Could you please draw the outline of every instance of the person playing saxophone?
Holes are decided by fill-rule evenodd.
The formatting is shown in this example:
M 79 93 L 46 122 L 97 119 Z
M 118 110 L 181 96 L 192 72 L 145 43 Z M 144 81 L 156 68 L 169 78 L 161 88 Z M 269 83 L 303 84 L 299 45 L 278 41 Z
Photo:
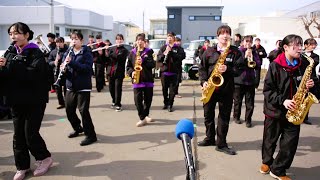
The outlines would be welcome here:
M 304 78 L 306 68 L 302 66 L 302 62 L 300 57 L 302 49 L 302 39 L 299 35 L 290 34 L 284 38 L 277 52 L 277 58 L 270 64 L 264 83 L 263 93 L 264 95 L 264 112 L 265 116 L 262 149 L 262 164 L 259 171 L 263 174 L 270 173 L 271 177 L 281 180 L 283 179 L 290 180 L 292 179 L 286 175 L 286 169 L 289 169 L 293 161 L 297 148 L 299 139 L 300 125 L 296 125 L 288 121 L 286 115 L 289 110 L 294 111 L 299 107 L 298 102 L 294 100 L 295 94 L 299 91 L 307 91 L 314 86 L 314 81 L 308 78 Z M 279 138 L 280 138 L 278 154 L 274 157 L 277 144 Z M 298 88 L 301 82 L 306 85 L 302 89 Z M 310 71 L 306 73 L 309 75 Z
M 204 121 L 206 128 L 206 136 L 203 141 L 198 142 L 198 146 L 213 146 L 217 145 L 215 150 L 231 155 L 235 155 L 236 153 L 233 149 L 229 148 L 226 141 L 226 137 L 228 132 L 229 127 L 230 115 L 232 106 L 233 98 L 232 99 L 234 88 L 234 76 L 238 75 L 238 68 L 244 64 L 242 55 L 238 48 L 234 46 L 230 45 L 231 28 L 226 25 L 221 25 L 217 30 L 218 45 L 209 48 L 205 51 L 201 59 L 201 62 L 199 66 L 199 72 L 201 84 L 204 93 L 208 87 L 212 86 L 211 76 L 212 72 L 216 70 L 218 72 L 217 76 L 219 76 L 223 78 L 221 86 L 217 86 L 208 101 L 203 101 L 204 115 L 205 120 Z M 215 141 L 216 130 L 215 129 L 215 108 L 217 101 L 219 105 L 219 112 L 217 126 L 217 141 Z M 221 65 L 217 62 L 221 60 L 220 56 L 225 56 Z
M 139 120 L 136 125 L 137 127 L 141 127 L 145 125 L 149 122 L 152 122 L 153 120 L 149 115 L 149 113 L 152 101 L 153 95 L 154 79 L 152 74 L 152 70 L 155 66 L 155 62 L 153 59 L 153 50 L 145 47 L 145 35 L 142 33 L 136 36 L 136 43 L 137 47 L 133 49 L 129 55 L 126 68 L 127 70 L 127 74 L 132 77 L 133 81 L 134 101 L 138 112 Z

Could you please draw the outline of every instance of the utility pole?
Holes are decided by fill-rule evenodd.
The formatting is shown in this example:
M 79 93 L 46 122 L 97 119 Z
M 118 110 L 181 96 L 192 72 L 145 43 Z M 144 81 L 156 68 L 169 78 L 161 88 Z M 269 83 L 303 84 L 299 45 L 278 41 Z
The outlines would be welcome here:
M 54 23 L 54 5 L 53 0 L 51 0 L 49 4 L 50 6 L 51 15 L 50 19 L 50 23 L 49 28 L 51 29 L 49 29 L 51 33 L 55 34 Z
M 144 28 L 145 30 L 144 25 L 144 9 L 143 12 L 143 34 L 144 32 Z

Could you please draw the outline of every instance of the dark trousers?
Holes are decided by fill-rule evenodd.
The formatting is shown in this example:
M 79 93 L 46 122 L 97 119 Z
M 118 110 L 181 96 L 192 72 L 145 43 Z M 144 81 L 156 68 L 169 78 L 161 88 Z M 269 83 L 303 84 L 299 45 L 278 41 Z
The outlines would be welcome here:
M 55 88 L 58 101 L 59 105 L 65 105 L 65 101 L 64 97 L 66 93 L 65 80 L 66 79 L 62 79 L 60 82 L 60 86 L 58 87 L 57 85 Z M 55 81 L 57 80 L 57 76 L 55 76 Z
M 12 112 L 14 116 L 13 119 L 14 130 L 13 141 L 13 147 L 15 162 L 16 166 L 18 170 L 24 170 L 30 168 L 30 160 L 29 151 L 34 156 L 36 160 L 42 160 L 48 157 L 52 157 L 46 146 L 45 142 L 41 136 L 39 132 L 43 118 L 46 106 L 46 102 L 42 104 L 33 105 L 14 105 L 12 108 Z
M 255 80 L 255 88 L 259 88 L 258 87 L 260 83 L 261 69 L 262 68 L 257 68 L 259 69 L 255 69 L 255 77 L 256 75 Z M 262 63 L 262 58 L 261 61 Z
M 109 85 L 109 89 L 112 99 L 112 103 L 114 103 L 116 107 L 117 106 L 121 107 L 122 90 L 123 78 L 108 77 Z
M 153 95 L 153 87 L 149 87 L 147 88 L 135 88 L 134 91 L 134 100 L 136 107 L 138 111 L 138 113 L 140 120 L 146 119 L 144 118 L 149 115 L 149 113 L 152 101 Z
M 73 128 L 76 132 L 81 126 L 81 122 L 76 113 L 76 108 L 78 108 L 82 119 L 82 121 L 84 133 L 87 137 L 91 138 L 95 138 L 97 136 L 96 135 L 90 114 L 89 110 L 90 102 L 90 92 L 79 92 L 67 91 L 66 94 L 66 111 L 67 117 Z
M 217 138 L 216 145 L 221 148 L 223 147 L 227 147 L 226 137 L 228 132 L 231 111 L 233 98 L 232 97 L 232 93 L 226 94 L 221 94 L 213 93 L 212 97 L 211 98 L 208 103 L 207 103 L 203 106 L 204 110 L 204 116 L 205 118 L 204 122 L 206 127 L 206 136 L 205 140 L 214 141 L 215 141 L 216 130 L 217 132 Z M 219 112 L 217 124 L 217 128 L 215 131 L 215 107 L 217 102 L 218 102 L 219 108 Z
M 235 88 L 233 96 L 234 100 L 234 107 L 233 118 L 237 120 L 239 120 L 241 116 L 241 109 L 243 97 L 245 97 L 245 107 L 246 105 L 245 119 L 246 123 L 251 123 L 254 109 L 255 90 L 255 86 L 253 85 L 236 85 Z
M 286 169 L 289 169 L 291 165 L 295 155 L 298 144 L 299 138 L 300 129 L 300 125 L 295 125 L 289 122 L 285 119 L 277 119 L 266 117 L 264 123 L 263 143 L 262 146 L 262 162 L 270 166 L 272 173 L 278 176 L 286 176 Z M 273 157 L 279 137 L 280 137 L 280 143 L 279 151 L 275 159 Z
M 174 89 L 175 95 L 179 94 L 178 89 L 179 91 L 179 85 L 182 81 L 182 70 L 181 72 L 177 74 L 177 78 L 175 90 Z
M 174 102 L 175 93 L 175 89 L 177 82 L 177 75 L 170 76 L 166 76 L 162 75 L 161 77 L 162 91 L 164 100 L 163 101 L 164 105 L 168 105 L 172 106 Z M 168 88 L 169 90 L 169 95 L 168 92 Z
M 103 89 L 105 82 L 105 73 L 104 75 L 105 71 L 104 73 L 105 68 L 104 64 L 101 64 L 95 63 L 96 73 L 95 77 L 96 81 L 96 88 L 99 92 L 102 88 Z

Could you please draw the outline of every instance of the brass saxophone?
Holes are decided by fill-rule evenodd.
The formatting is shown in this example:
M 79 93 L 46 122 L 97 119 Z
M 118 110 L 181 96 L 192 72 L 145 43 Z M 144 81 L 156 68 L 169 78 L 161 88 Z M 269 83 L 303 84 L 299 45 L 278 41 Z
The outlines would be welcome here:
M 224 79 L 220 72 L 219 73 L 218 69 L 220 65 L 224 65 L 230 46 L 230 41 L 228 41 L 227 46 L 227 47 L 224 52 L 220 55 L 214 68 L 208 80 L 207 85 L 206 87 L 202 89 L 202 97 L 200 100 L 205 104 L 209 101 L 215 89 L 215 87 L 219 87 L 224 83 Z
M 143 68 L 142 69 L 141 62 L 138 63 L 138 58 L 140 58 L 140 53 L 141 49 L 138 47 L 137 46 L 137 51 L 136 55 L 135 64 L 134 68 L 135 72 L 133 79 L 133 83 L 136 84 L 138 84 L 140 79 L 140 74 Z
M 300 54 L 303 56 L 309 61 L 309 64 L 306 69 L 303 76 L 297 91 L 293 98 L 296 104 L 296 109 L 292 111 L 288 110 L 286 117 L 287 118 L 289 122 L 293 123 L 295 125 L 300 125 L 304 120 L 304 119 L 310 108 L 313 103 L 319 103 L 318 99 L 310 92 L 309 93 L 306 87 L 306 83 L 310 78 L 314 64 L 314 60 L 310 57 L 304 54 Z

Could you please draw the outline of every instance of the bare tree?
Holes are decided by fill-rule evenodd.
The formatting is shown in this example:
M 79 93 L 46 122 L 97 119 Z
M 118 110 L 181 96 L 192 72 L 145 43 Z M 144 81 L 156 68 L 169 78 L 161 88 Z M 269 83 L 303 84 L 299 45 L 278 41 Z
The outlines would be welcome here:
M 307 16 L 300 16 L 300 18 L 302 21 L 304 25 L 305 29 L 311 38 L 315 38 L 314 37 L 310 30 L 310 27 L 313 22 L 312 18 L 310 21 Z
M 316 13 L 312 13 L 311 17 L 312 16 L 311 22 L 312 22 L 317 26 L 313 26 L 319 31 L 319 33 L 318 37 L 320 38 L 320 23 L 316 21 L 320 20 L 319 19 L 319 17 L 317 17 Z

